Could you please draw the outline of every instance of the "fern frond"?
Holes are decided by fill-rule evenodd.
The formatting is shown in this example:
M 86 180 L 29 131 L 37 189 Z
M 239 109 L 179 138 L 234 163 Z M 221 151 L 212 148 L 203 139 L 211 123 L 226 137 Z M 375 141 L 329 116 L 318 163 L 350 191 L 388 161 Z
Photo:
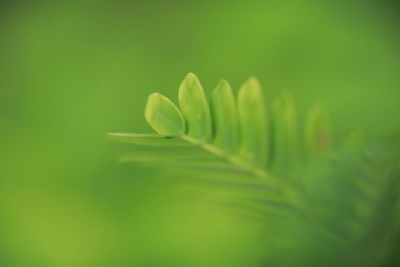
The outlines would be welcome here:
M 194 74 L 189 73 L 179 87 L 179 108 L 168 98 L 158 93 L 149 96 L 144 117 L 157 134 L 141 134 L 113 133 L 108 135 L 113 139 L 135 145 L 135 150 L 124 156 L 121 161 L 163 168 L 165 173 L 174 173 L 174 177 L 180 177 L 195 183 L 197 189 L 204 187 L 219 190 L 201 198 L 213 203 L 218 203 L 243 215 L 269 221 L 284 217 L 289 218 L 286 224 L 278 226 L 288 233 L 299 227 L 292 220 L 303 227 L 301 231 L 311 231 L 309 225 L 313 226 L 311 235 L 316 235 L 332 245 L 346 247 L 354 258 L 346 262 L 351 266 L 355 264 L 377 266 L 399 262 L 394 249 L 400 245 L 400 183 L 399 156 L 393 157 L 386 151 L 365 149 L 360 133 L 352 132 L 346 140 L 340 151 L 333 146 L 331 125 L 325 107 L 318 106 L 311 109 L 303 125 L 299 124 L 295 103 L 290 94 L 285 93 L 274 101 L 271 109 L 266 103 L 259 83 L 255 78 L 251 78 L 241 86 L 237 98 L 226 80 L 220 80 L 208 102 L 201 84 Z M 308 266 L 328 266 L 322 261 L 317 264 Z
M 133 134 L 113 133 L 108 135 L 116 140 L 139 145 L 144 145 L 147 149 L 139 149 L 123 158 L 122 161 L 131 161 L 144 164 L 156 163 L 167 168 L 179 167 L 184 168 L 195 168 L 212 171 L 224 171 L 231 177 L 237 174 L 259 179 L 264 183 L 284 195 L 289 199 L 293 199 L 293 205 L 300 205 L 298 194 L 289 183 L 284 183 L 277 175 L 287 174 L 284 170 L 301 165 L 300 152 L 300 136 L 297 124 L 296 111 L 290 94 L 286 93 L 276 102 L 271 116 L 267 116 L 267 107 L 260 84 L 255 78 L 251 78 L 240 87 L 238 95 L 236 99 L 228 82 L 224 80 L 219 82 L 213 93 L 209 105 L 200 81 L 194 74 L 189 73 L 179 86 L 179 108 L 168 98 L 158 93 L 150 94 L 145 111 L 145 117 L 150 126 L 159 134 Z M 313 141 L 321 131 L 320 114 L 310 119 L 307 128 L 310 132 L 307 145 L 304 150 L 313 150 L 309 154 L 314 153 L 321 144 Z M 269 129 L 268 117 L 273 117 L 272 125 L 274 132 Z M 158 151 L 152 151 L 149 147 L 157 147 Z

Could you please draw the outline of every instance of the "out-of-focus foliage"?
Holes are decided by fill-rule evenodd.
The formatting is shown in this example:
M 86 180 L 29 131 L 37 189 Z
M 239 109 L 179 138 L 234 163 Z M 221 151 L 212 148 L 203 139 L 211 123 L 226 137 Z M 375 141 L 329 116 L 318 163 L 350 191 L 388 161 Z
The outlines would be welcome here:
M 333 120 L 335 136 L 342 137 L 353 127 L 360 127 L 367 136 L 384 136 L 398 130 L 400 69 L 398 27 L 398 5 L 393 1 L 366 0 L 334 1 L 307 0 L 303 1 L 107 1 L 29 1 L 17 0 L 0 2 L 0 148 L 0 264 L 6 266 L 224 266 L 256 266 L 268 255 L 274 255 L 272 260 L 287 259 L 275 251 L 287 251 L 294 258 L 307 257 L 296 244 L 275 241 L 273 248 L 265 248 L 266 236 L 260 234 L 264 224 L 234 216 L 208 201 L 185 200 L 187 188 L 159 179 L 159 171 L 144 169 L 137 165 L 118 164 L 115 160 L 126 146 L 119 146 L 104 137 L 107 132 L 147 132 L 150 128 L 142 121 L 146 96 L 151 92 L 158 91 L 170 96 L 175 95 L 177 83 L 186 72 L 192 71 L 201 76 L 206 92 L 221 77 L 227 78 L 235 89 L 250 75 L 256 75 L 264 86 L 267 100 L 289 90 L 296 100 L 301 118 L 305 117 L 305 108 L 316 102 L 325 103 Z M 316 236 L 309 245 L 329 251 L 341 246 L 321 246 L 323 240 Z M 286 232 L 288 237 L 307 235 L 294 230 L 299 224 L 293 223 L 293 231 Z M 206 187 L 229 195 L 234 193 L 216 185 Z M 266 253 L 265 249 L 276 253 Z
M 237 122 L 229 120 L 237 111 L 222 98 L 212 106 L 217 106 L 222 115 L 207 116 L 207 125 L 200 119 L 209 108 L 203 90 L 196 76 L 189 74 L 179 87 L 179 96 L 191 90 L 180 103 L 183 108 L 192 103 L 201 103 L 200 108 L 189 108 L 183 115 L 189 126 L 181 131 L 156 136 L 149 134 L 109 134 L 116 140 L 144 146 L 134 147 L 134 154 L 126 156 L 122 160 L 146 165 L 153 169 L 162 167 L 166 170 L 176 170 L 168 173 L 167 177 L 181 177 L 185 183 L 218 183 L 232 192 L 231 185 L 236 186 L 238 195 L 222 196 L 220 192 L 214 191 L 205 198 L 221 196 L 220 204 L 232 206 L 241 212 L 250 212 L 263 222 L 267 236 L 264 244 L 266 265 L 283 266 L 336 266 L 340 264 L 347 266 L 397 266 L 400 262 L 400 257 L 392 252 L 399 250 L 399 236 L 400 222 L 398 217 L 400 201 L 400 159 L 393 148 L 388 150 L 384 142 L 374 146 L 365 144 L 351 137 L 343 144 L 333 146 L 328 119 L 320 108 L 311 111 L 304 127 L 298 127 L 295 105 L 289 94 L 285 93 L 281 98 L 285 100 L 285 108 L 274 108 L 272 129 L 267 130 L 267 109 L 259 83 L 253 78 L 243 85 L 238 94 L 239 126 L 228 125 Z M 165 124 L 174 121 L 179 111 L 175 109 L 173 113 L 159 105 L 154 105 L 153 94 L 148 99 L 146 113 L 157 114 L 160 120 L 146 119 L 156 131 Z M 225 120 L 224 126 L 237 132 L 239 146 L 234 148 L 216 143 L 217 137 L 225 132 L 220 124 Z M 213 135 L 204 140 L 204 135 L 190 136 L 193 132 L 190 127 L 195 124 L 195 133 L 203 133 L 211 128 Z M 277 243 L 295 244 L 295 248 L 282 247 L 274 252 L 267 250 Z M 324 245 L 322 250 L 309 242 L 317 237 Z M 286 259 L 283 255 L 292 251 L 299 256 Z M 286 236 L 288 232 L 293 234 L 301 232 L 301 236 Z M 218 85 L 213 94 L 217 94 L 221 89 Z M 301 149 L 294 150 L 296 145 L 303 144 Z M 278 224 L 284 226 L 269 232 Z M 392 147 L 399 149 L 398 144 L 393 142 Z M 331 149 L 344 146 L 340 151 Z M 306 128 L 304 136 L 299 131 Z M 272 260 L 272 255 L 281 255 Z M 165 101 L 173 105 L 165 96 Z M 304 141 L 299 143 L 300 135 Z M 291 155 L 286 158 L 279 155 Z

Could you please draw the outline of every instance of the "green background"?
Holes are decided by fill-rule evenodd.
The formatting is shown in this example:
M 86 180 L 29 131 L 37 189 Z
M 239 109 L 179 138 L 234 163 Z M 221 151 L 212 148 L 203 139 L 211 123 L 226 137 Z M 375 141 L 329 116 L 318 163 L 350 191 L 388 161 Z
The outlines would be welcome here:
M 341 137 L 353 128 L 360 128 L 373 137 L 389 135 L 399 129 L 400 67 L 399 5 L 394 1 L 311 1 L 176 1 L 2 1 L 0 8 L 0 266 L 76 267 L 84 266 L 258 266 L 268 252 L 264 247 L 265 236 L 261 235 L 262 224 L 235 217 L 212 205 L 190 199 L 184 187 L 165 180 L 160 180 L 156 171 L 118 163 L 117 159 L 128 147 L 106 139 L 107 132 L 149 132 L 143 112 L 147 94 L 161 92 L 175 101 L 179 83 L 189 71 L 198 75 L 208 94 L 222 77 L 228 79 L 236 90 L 248 76 L 258 76 L 269 100 L 283 90 L 292 91 L 303 117 L 310 104 L 323 103 L 329 108 L 337 136 Z

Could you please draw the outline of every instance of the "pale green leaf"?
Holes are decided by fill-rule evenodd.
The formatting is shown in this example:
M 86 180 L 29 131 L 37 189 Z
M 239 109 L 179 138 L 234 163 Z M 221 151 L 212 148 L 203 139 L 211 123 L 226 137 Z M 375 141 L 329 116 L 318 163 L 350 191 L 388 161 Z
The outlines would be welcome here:
M 198 79 L 193 73 L 189 73 L 182 82 L 179 89 L 179 101 L 180 107 L 187 124 L 187 133 L 189 136 L 199 140 L 206 141 L 211 138 L 212 130 L 210 110 L 205 96 L 203 88 Z
M 331 131 L 330 122 L 326 111 L 323 106 L 317 106 L 310 110 L 306 121 L 305 134 L 305 151 L 307 160 L 312 160 L 322 156 L 327 152 L 331 142 Z
M 219 147 L 225 151 L 229 152 L 233 152 L 237 150 L 238 144 L 238 136 L 239 132 L 238 123 L 238 118 L 236 101 L 231 88 L 228 82 L 224 80 L 221 80 L 213 92 L 211 100 L 211 109 L 213 120 L 214 139 L 214 143 Z
M 239 91 L 238 98 L 238 105 L 240 121 L 241 135 L 241 146 L 240 153 L 243 158 L 249 162 L 254 163 L 259 166 L 264 167 L 267 161 L 268 153 L 268 144 L 267 121 L 266 108 L 262 91 L 258 81 L 254 78 L 250 78 L 245 84 L 243 84 Z
M 274 102 L 272 115 L 273 119 L 272 125 L 273 131 L 273 141 L 271 145 L 273 146 L 273 154 L 272 163 L 274 171 L 285 174 L 289 171 L 296 172 L 300 158 L 300 153 L 297 116 L 295 105 L 291 95 L 289 92 L 285 92 L 278 98 Z
M 149 96 L 146 107 L 145 112 L 145 117 L 147 121 L 154 130 L 161 135 L 166 136 L 178 136 L 184 134 L 185 130 L 185 123 L 182 115 L 174 103 L 164 96 L 158 93 L 154 93 Z

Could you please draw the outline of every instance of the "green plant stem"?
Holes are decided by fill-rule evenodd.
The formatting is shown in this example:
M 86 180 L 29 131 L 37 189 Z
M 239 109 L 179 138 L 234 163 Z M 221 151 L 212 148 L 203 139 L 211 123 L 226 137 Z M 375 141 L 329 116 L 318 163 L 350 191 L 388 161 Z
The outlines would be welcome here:
M 251 174 L 255 177 L 260 179 L 269 186 L 273 188 L 285 196 L 285 197 L 292 206 L 303 210 L 304 208 L 303 202 L 296 190 L 290 186 L 286 184 L 284 184 L 274 176 L 268 172 L 264 169 L 257 166 L 244 160 L 239 156 L 230 154 L 213 145 L 186 135 L 182 135 L 179 137 L 183 140 L 198 146 L 211 153 L 229 162 L 243 170 Z

